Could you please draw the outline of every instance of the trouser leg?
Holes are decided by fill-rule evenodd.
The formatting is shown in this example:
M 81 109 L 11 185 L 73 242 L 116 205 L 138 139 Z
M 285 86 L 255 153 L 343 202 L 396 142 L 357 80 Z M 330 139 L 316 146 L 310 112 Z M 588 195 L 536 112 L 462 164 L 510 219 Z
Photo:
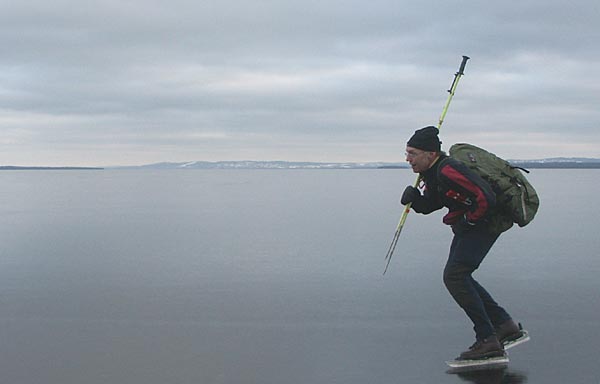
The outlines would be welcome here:
M 484 308 L 492 324 L 495 328 L 507 321 L 511 319 L 510 315 L 506 311 L 506 310 L 497 303 L 487 291 L 486 289 L 479 284 L 476 280 L 471 277 L 473 285 L 477 291 L 479 296 L 483 302 Z
M 494 333 L 494 327 L 511 318 L 504 309 L 498 305 L 487 291 L 473 278 L 472 274 L 479 266 L 498 236 L 489 234 L 483 231 L 472 231 L 465 234 L 455 236 L 453 240 L 448 261 L 444 270 L 444 282 L 449 292 L 456 302 L 462 308 L 473 323 L 477 338 L 481 340 L 486 338 Z

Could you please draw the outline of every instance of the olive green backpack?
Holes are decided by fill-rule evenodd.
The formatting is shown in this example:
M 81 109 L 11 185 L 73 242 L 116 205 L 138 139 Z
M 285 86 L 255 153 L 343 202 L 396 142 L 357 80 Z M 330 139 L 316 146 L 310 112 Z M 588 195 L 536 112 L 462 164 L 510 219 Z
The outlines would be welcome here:
M 539 197 L 534 188 L 526 178 L 521 171 L 529 173 L 526 169 L 513 166 L 508 162 L 485 150 L 470 144 L 459 143 L 451 146 L 449 153 L 451 157 L 464 163 L 490 184 L 496 195 L 497 212 L 502 216 L 510 218 L 521 227 L 525 226 L 533 220 L 539 207 Z M 511 227 L 512 223 L 500 220 L 496 224 L 498 232 L 504 231 Z

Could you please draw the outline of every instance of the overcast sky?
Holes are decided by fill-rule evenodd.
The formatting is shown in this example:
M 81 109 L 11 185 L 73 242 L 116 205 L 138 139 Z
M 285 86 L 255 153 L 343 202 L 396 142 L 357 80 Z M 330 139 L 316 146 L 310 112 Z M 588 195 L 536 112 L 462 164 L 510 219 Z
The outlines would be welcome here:
M 0 0 L 0 165 L 132 165 L 166 161 L 267 160 L 312 161 L 404 161 L 405 143 L 416 128 L 437 124 L 449 87 L 464 54 L 471 57 L 441 130 L 444 149 L 454 142 L 472 142 L 507 158 L 522 159 L 563 156 L 600 157 L 600 3 L 596 0 L 442 1 L 368 0 L 109 0 Z

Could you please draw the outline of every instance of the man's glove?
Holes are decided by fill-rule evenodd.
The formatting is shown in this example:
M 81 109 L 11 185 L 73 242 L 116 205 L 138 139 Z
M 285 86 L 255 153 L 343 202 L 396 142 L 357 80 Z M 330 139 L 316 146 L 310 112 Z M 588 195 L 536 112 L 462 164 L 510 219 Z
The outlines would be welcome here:
M 477 224 L 477 223 L 469 221 L 464 214 L 459 220 L 459 221 L 451 226 L 452 230 L 455 235 L 462 235 L 468 232 L 474 228 Z
M 422 196 L 419 190 L 413 186 L 407 186 L 402 195 L 401 199 L 401 203 L 402 205 L 406 205 L 413 202 Z

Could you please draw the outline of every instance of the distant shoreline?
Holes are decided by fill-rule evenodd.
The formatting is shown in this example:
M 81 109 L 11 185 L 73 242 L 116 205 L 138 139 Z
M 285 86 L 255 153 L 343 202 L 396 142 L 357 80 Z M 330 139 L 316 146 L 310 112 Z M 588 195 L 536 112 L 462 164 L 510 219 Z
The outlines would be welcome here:
M 59 167 L 45 166 L 0 166 L 0 171 L 55 171 L 100 170 L 176 170 L 180 169 L 191 170 L 232 170 L 236 169 L 245 170 L 283 170 L 310 169 L 314 170 L 333 169 L 341 170 L 348 169 L 358 170 L 363 169 L 410 169 L 407 164 L 401 163 L 341 163 L 291 162 L 231 161 L 229 162 L 204 162 L 182 163 L 162 163 L 134 166 L 96 167 L 79 167 L 63 166 Z M 514 166 L 526 169 L 600 169 L 600 161 L 508 161 Z
M 558 162 L 549 162 L 545 163 L 513 163 L 513 165 L 528 169 L 600 169 L 600 163 L 593 162 L 585 163 L 580 163 Z
M 10 171 L 14 170 L 18 171 L 23 170 L 104 170 L 104 168 L 98 167 L 49 167 L 37 166 L 33 167 L 23 166 L 0 166 L 0 170 L 5 170 Z
M 592 162 L 588 163 L 578 163 L 560 162 L 538 163 L 539 162 L 527 163 L 515 162 L 510 164 L 514 166 L 527 169 L 600 169 L 600 163 L 596 163 Z M 383 169 L 408 169 L 408 167 L 400 166 L 385 166 L 379 168 Z

